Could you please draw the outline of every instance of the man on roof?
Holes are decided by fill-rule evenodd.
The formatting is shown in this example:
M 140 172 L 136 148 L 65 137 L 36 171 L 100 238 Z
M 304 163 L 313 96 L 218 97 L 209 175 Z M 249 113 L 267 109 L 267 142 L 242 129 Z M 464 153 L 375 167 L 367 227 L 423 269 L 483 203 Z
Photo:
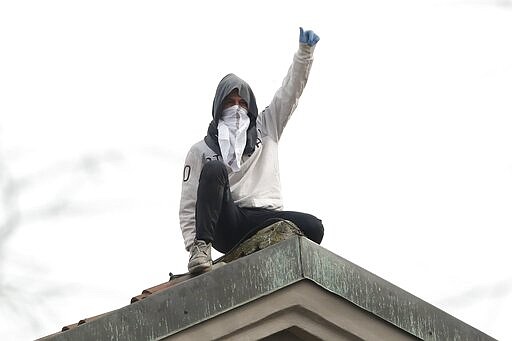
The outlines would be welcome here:
M 188 268 L 190 273 L 195 274 L 209 270 L 212 266 L 211 251 L 212 246 L 220 252 L 226 253 L 250 234 L 267 226 L 271 221 L 282 220 L 289 220 L 299 227 L 306 237 L 317 243 L 322 241 L 324 230 L 321 220 L 310 214 L 284 210 L 281 196 L 278 160 L 278 143 L 285 126 L 296 107 L 307 81 L 313 60 L 313 52 L 320 37 L 312 31 L 305 31 L 300 27 L 299 47 L 282 85 L 275 94 L 269 106 L 259 113 L 254 94 L 247 82 L 233 74 L 228 74 L 220 81 L 213 101 L 212 120 L 208 128 L 205 138 L 192 146 L 186 157 L 183 178 L 179 217 L 186 250 L 190 252 Z

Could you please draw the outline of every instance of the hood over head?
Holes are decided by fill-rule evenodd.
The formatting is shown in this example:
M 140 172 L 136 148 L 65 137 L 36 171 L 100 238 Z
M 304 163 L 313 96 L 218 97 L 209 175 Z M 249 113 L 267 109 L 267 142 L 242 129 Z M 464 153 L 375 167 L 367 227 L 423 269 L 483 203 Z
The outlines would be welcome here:
M 250 119 L 250 124 L 247 133 L 247 140 L 244 154 L 250 154 L 254 151 L 257 137 L 256 126 L 256 119 L 258 115 L 258 110 L 255 97 L 249 84 L 234 74 L 228 74 L 219 82 L 213 102 L 212 113 L 213 119 L 209 126 L 207 134 L 204 139 L 208 146 L 218 154 L 221 155 L 217 135 L 218 135 L 217 128 L 218 123 L 223 111 L 223 100 L 235 89 L 237 89 L 240 97 L 246 101 L 248 105 L 248 115 Z

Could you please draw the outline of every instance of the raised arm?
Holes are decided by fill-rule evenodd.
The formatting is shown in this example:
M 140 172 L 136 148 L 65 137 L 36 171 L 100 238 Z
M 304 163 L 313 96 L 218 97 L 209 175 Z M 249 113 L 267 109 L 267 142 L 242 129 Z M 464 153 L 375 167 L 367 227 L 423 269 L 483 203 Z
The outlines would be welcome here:
M 312 31 L 304 31 L 301 26 L 299 38 L 299 50 L 294 54 L 293 62 L 288 71 L 280 87 L 275 94 L 269 106 L 259 115 L 260 125 L 262 128 L 262 134 L 271 136 L 277 142 L 280 138 L 283 130 L 296 107 L 299 99 L 306 84 L 313 60 L 313 54 L 316 44 L 320 38 Z

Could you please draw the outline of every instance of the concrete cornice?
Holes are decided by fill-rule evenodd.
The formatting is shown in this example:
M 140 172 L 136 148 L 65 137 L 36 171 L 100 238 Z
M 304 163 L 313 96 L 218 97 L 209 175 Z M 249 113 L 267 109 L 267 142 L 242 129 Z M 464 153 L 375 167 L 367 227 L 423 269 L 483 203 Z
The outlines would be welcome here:
M 193 278 L 150 296 L 140 301 L 106 314 L 92 321 L 70 330 L 48 336 L 43 340 L 158 340 L 174 334 L 302 280 L 309 280 L 324 289 L 420 339 L 427 340 L 460 340 L 485 341 L 494 339 L 480 331 L 377 276 L 310 241 L 303 237 L 294 237 L 287 240 L 227 264 L 217 269 Z

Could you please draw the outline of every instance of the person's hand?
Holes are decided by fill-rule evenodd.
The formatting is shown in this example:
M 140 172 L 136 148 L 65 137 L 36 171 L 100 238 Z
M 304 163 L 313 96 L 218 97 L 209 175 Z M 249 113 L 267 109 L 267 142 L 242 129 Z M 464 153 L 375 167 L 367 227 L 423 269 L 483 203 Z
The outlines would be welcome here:
M 302 27 L 300 27 L 300 33 L 299 42 L 310 46 L 314 46 L 320 39 L 320 37 L 311 30 L 304 31 Z

